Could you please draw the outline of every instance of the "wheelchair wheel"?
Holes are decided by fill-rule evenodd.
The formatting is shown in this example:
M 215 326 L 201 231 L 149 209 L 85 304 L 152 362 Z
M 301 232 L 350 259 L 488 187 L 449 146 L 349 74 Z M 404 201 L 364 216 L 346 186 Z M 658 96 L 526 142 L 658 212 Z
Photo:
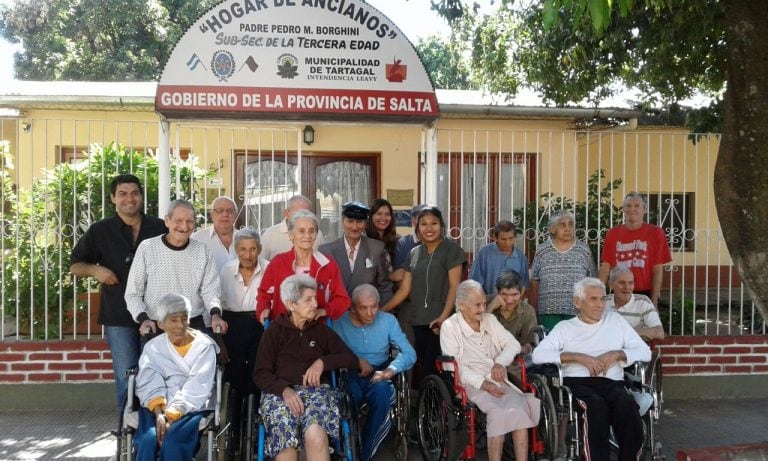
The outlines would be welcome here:
M 396 390 L 396 403 L 393 416 L 396 427 L 395 454 L 397 461 L 406 461 L 408 457 L 408 427 L 410 412 L 410 388 L 405 373 L 399 373 L 396 378 L 395 388 Z
M 220 415 L 220 422 L 216 434 L 216 456 L 218 461 L 229 461 L 233 459 L 236 451 L 236 440 L 237 435 L 232 423 L 232 419 L 234 412 L 234 405 L 238 404 L 238 398 L 237 393 L 228 382 L 224 382 L 222 389 L 222 397 Z
M 340 438 L 336 453 L 332 458 L 337 459 L 343 459 L 347 461 L 355 461 L 360 459 L 361 451 L 360 432 L 358 428 L 358 415 L 350 395 L 344 392 L 340 405 L 341 425 L 340 429 L 341 431 Z
M 256 435 L 257 427 L 256 414 L 258 410 L 256 407 L 256 399 L 254 394 L 249 394 L 243 402 L 243 410 L 241 414 L 240 460 L 244 461 L 253 461 L 255 454 Z
M 645 381 L 655 391 L 655 408 L 657 417 L 660 416 L 663 402 L 662 371 L 661 356 L 654 354 L 652 361 L 652 366 L 648 367 L 646 371 Z
M 536 429 L 538 438 L 544 442 L 544 451 L 539 457 L 551 460 L 554 459 L 558 452 L 558 441 L 559 423 L 554 401 L 551 391 L 546 382 L 546 378 L 539 375 L 529 375 L 530 382 L 535 387 L 536 395 L 541 402 L 541 406 L 539 423 Z
M 418 401 L 418 418 L 417 425 L 419 439 L 424 459 L 428 461 L 449 460 L 457 459 L 461 449 L 466 445 L 466 439 L 463 444 L 459 439 L 459 433 L 463 431 L 464 439 L 468 438 L 466 428 L 459 428 L 461 416 L 456 408 L 447 386 L 440 377 L 433 375 L 425 377 L 420 389 Z

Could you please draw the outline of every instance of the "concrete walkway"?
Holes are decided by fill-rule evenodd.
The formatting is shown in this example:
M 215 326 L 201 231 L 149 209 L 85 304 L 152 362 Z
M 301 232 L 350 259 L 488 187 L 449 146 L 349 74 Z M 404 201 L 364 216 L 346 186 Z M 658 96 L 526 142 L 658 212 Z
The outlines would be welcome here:
M 112 413 L 102 410 L 90 410 L 74 411 L 57 410 L 53 411 L 22 411 L 0 412 L 0 460 L 50 460 L 55 459 L 78 460 L 111 460 L 114 456 L 115 440 L 109 432 L 115 424 Z M 665 402 L 664 414 L 660 422 L 659 431 L 664 453 L 669 461 L 674 461 L 677 451 L 681 450 L 763 442 L 768 442 L 768 399 L 745 399 L 733 400 L 724 399 L 720 400 L 674 400 Z M 394 459 L 389 447 L 376 458 L 383 460 Z M 412 446 L 410 459 L 421 460 L 417 446 Z

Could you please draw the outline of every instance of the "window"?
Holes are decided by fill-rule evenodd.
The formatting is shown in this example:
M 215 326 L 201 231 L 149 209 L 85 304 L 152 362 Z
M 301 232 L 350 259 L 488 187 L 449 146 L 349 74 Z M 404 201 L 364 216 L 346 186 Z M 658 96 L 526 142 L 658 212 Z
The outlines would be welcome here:
M 648 194 L 648 221 L 656 224 L 663 228 L 667 235 L 672 251 L 694 251 L 695 247 L 694 193 L 690 193 Z
M 474 252 L 479 242 L 486 242 L 488 238 L 488 230 L 501 219 L 512 220 L 514 210 L 525 206 L 535 196 L 535 156 L 521 153 L 455 154 L 444 154 L 438 154 L 438 182 L 437 205 L 443 213 L 452 236 L 460 239 L 460 244 L 466 251 Z
M 369 204 L 379 194 L 379 154 L 302 154 L 300 169 L 297 156 L 293 151 L 276 155 L 236 151 L 237 166 L 236 181 L 236 196 L 243 198 L 245 214 L 243 222 L 237 223 L 264 229 L 283 219 L 284 202 L 299 191 L 299 183 L 302 192 L 313 204 L 325 241 L 331 241 L 341 237 L 341 204 L 354 200 Z

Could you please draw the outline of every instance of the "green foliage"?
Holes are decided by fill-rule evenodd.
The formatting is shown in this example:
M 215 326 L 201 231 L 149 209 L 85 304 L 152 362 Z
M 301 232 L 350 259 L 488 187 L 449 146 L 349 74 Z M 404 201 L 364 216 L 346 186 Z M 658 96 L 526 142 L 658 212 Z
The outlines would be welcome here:
M 145 186 L 145 202 L 148 214 L 157 216 L 158 184 L 158 163 L 154 156 L 127 150 L 124 146 L 114 143 L 104 146 L 92 144 L 85 160 L 75 164 L 63 163 L 43 172 L 42 177 L 34 180 L 29 190 L 13 188 L 15 183 L 13 158 L 7 142 L 2 143 L 3 167 L 2 171 L 4 208 L 0 212 L 2 227 L 2 293 L 0 300 L 6 316 L 18 317 L 21 331 L 40 339 L 60 338 L 59 332 L 71 327 L 73 303 L 78 294 L 89 291 L 89 280 L 83 279 L 76 282 L 69 272 L 69 257 L 72 247 L 92 222 L 115 214 L 109 198 L 109 182 L 114 175 L 131 172 L 140 178 Z M 192 200 L 200 211 L 205 207 L 196 200 L 202 183 L 211 173 L 197 168 L 197 159 L 192 155 L 188 160 L 172 162 L 170 175 L 175 179 L 178 171 L 181 187 L 178 191 L 172 181 L 172 196 Z M 75 308 L 81 311 L 87 307 L 79 299 Z
M 117 0 L 19 0 L 10 4 L 0 4 L 0 34 L 12 43 L 23 42 L 24 50 L 15 58 L 15 76 L 20 79 L 39 80 L 87 80 L 110 81 L 153 80 L 158 77 L 173 47 L 184 31 L 204 12 L 219 0 L 206 0 L 191 2 L 184 0 L 129 1 Z
M 720 1 L 681 0 L 673 2 L 666 0 L 540 0 L 528 2 L 501 1 L 497 11 L 490 15 L 473 18 L 473 75 L 491 91 L 514 94 L 522 82 L 539 92 L 545 100 L 560 105 L 583 102 L 596 103 L 624 88 L 639 88 L 648 102 L 664 105 L 690 97 L 697 91 L 718 98 L 725 87 L 727 55 L 724 27 L 724 4 Z M 453 7 L 449 12 L 454 16 L 460 13 L 466 18 L 461 21 L 453 19 L 454 28 L 472 14 L 466 6 L 462 8 Z
M 420 39 L 415 47 L 421 58 L 427 71 L 431 77 L 435 88 L 446 89 L 474 89 L 478 86 L 472 83 L 469 68 L 469 64 L 463 56 L 464 50 L 459 47 L 457 41 L 447 41 L 436 36 L 432 36 L 425 39 Z
M 551 191 L 541 195 L 538 202 L 530 202 L 523 208 L 515 209 L 513 214 L 516 225 L 527 230 L 526 237 L 527 247 L 525 251 L 529 254 L 534 254 L 538 244 L 549 238 L 547 227 L 549 214 L 560 209 L 569 209 L 575 214 L 576 238 L 585 241 L 590 248 L 593 258 L 597 258 L 599 254 L 598 248 L 608 229 L 622 222 L 622 208 L 613 204 L 614 191 L 620 187 L 624 180 L 618 179 L 606 182 L 604 170 L 597 170 L 589 177 L 587 185 L 587 195 L 585 201 L 575 201 L 569 197 L 555 196 Z M 597 266 L 598 261 L 594 259 Z
M 659 306 L 659 314 L 666 333 L 672 335 L 700 335 L 704 333 L 704 326 L 695 321 L 696 307 L 694 302 L 690 297 L 686 298 L 682 293 L 675 293 L 672 298 L 670 306 Z

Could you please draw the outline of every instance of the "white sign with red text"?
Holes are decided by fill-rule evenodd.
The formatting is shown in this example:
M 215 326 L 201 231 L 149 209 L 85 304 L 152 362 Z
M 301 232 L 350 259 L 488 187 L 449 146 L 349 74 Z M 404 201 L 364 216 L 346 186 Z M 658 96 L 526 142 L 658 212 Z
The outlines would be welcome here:
M 411 43 L 389 19 L 373 7 L 360 0 L 230 0 L 221 3 L 206 13 L 188 30 L 177 44 L 163 71 L 156 95 L 156 110 L 168 117 L 190 117 L 206 114 L 212 117 L 249 118 L 301 118 L 350 120 L 371 119 L 421 122 L 433 120 L 440 115 L 431 80 Z

